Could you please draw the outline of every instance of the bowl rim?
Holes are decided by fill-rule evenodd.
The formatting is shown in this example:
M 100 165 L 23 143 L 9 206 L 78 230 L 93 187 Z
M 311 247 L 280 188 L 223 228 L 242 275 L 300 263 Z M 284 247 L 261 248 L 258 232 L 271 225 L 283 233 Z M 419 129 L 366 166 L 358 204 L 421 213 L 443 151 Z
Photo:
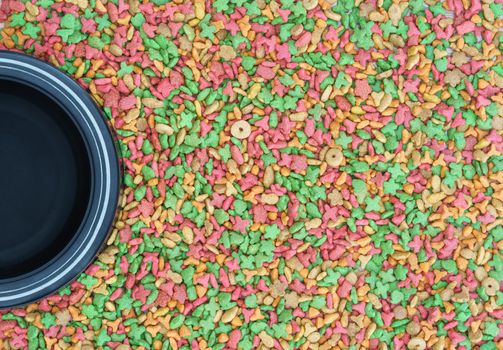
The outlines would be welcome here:
M 70 76 L 53 66 L 37 58 L 18 52 L 0 50 L 0 79 L 10 80 L 27 85 L 40 91 L 62 107 L 80 132 L 86 146 L 91 170 L 91 191 L 87 210 L 79 227 L 70 241 L 55 257 L 40 267 L 22 275 L 0 280 L 0 309 L 15 307 L 36 301 L 57 291 L 79 276 L 94 259 L 105 243 L 116 217 L 121 189 L 122 174 L 117 140 L 100 109 L 90 95 Z

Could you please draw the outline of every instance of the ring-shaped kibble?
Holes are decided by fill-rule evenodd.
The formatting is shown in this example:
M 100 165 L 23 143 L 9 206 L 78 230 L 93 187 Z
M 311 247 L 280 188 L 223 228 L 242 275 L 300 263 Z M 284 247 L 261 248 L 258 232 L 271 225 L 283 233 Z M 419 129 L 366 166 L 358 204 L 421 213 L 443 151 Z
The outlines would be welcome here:
M 54 67 L 35 58 L 19 53 L 0 51 L 0 161 L 2 168 L 0 175 L 0 220 L 2 224 L 0 239 L 0 309 L 29 303 L 54 292 L 75 278 L 89 265 L 101 248 L 110 230 L 116 215 L 121 179 L 118 152 L 115 140 L 100 110 L 84 89 L 68 76 Z
M 340 165 L 341 164 L 343 160 L 343 156 L 342 152 L 338 149 L 334 148 L 331 148 L 326 152 L 325 159 L 328 165 L 332 167 L 336 167 Z
M 245 139 L 250 135 L 251 131 L 251 127 L 249 123 L 247 121 L 243 120 L 239 120 L 234 123 L 231 127 L 231 135 L 239 139 Z
M 482 285 L 484 289 L 486 294 L 489 296 L 495 296 L 499 290 L 499 282 L 495 279 L 491 277 L 487 277 L 482 281 Z
M 407 348 L 410 350 L 424 350 L 426 347 L 426 343 L 424 339 L 417 337 L 415 337 L 410 339 L 407 345 Z

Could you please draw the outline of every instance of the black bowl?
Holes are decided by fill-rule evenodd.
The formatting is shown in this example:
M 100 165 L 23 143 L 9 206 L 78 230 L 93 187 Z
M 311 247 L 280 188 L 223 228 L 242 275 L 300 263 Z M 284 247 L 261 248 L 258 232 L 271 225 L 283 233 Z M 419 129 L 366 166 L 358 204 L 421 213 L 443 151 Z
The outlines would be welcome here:
M 111 229 L 117 210 L 121 181 L 118 152 L 115 140 L 100 110 L 88 94 L 71 78 L 51 65 L 32 57 L 19 53 L 0 51 L 0 309 L 29 303 L 54 292 L 72 280 L 90 264 L 101 248 Z

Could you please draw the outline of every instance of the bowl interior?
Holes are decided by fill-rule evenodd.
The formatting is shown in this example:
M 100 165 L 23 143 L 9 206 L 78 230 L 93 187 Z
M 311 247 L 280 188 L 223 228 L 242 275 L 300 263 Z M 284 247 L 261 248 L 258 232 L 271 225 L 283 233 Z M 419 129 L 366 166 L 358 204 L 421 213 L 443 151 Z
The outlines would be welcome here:
M 7 279 L 27 274 L 48 263 L 65 249 L 74 237 L 85 216 L 89 203 L 92 183 L 90 161 L 85 141 L 71 117 L 53 98 L 25 83 L 11 81 L 6 79 L 0 79 L 0 165 L 0 245 L 0 279 Z

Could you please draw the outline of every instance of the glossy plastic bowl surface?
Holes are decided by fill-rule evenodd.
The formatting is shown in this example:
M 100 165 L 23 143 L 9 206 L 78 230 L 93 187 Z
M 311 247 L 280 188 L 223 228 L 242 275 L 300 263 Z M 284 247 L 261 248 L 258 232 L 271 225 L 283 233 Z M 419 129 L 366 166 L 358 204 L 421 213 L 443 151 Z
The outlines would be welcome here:
M 0 308 L 7 308 L 32 302 L 53 293 L 74 279 L 93 261 L 108 236 L 116 215 L 121 183 L 121 172 L 115 139 L 101 111 L 84 89 L 71 78 L 56 68 L 36 58 L 15 52 L 0 51 Z

